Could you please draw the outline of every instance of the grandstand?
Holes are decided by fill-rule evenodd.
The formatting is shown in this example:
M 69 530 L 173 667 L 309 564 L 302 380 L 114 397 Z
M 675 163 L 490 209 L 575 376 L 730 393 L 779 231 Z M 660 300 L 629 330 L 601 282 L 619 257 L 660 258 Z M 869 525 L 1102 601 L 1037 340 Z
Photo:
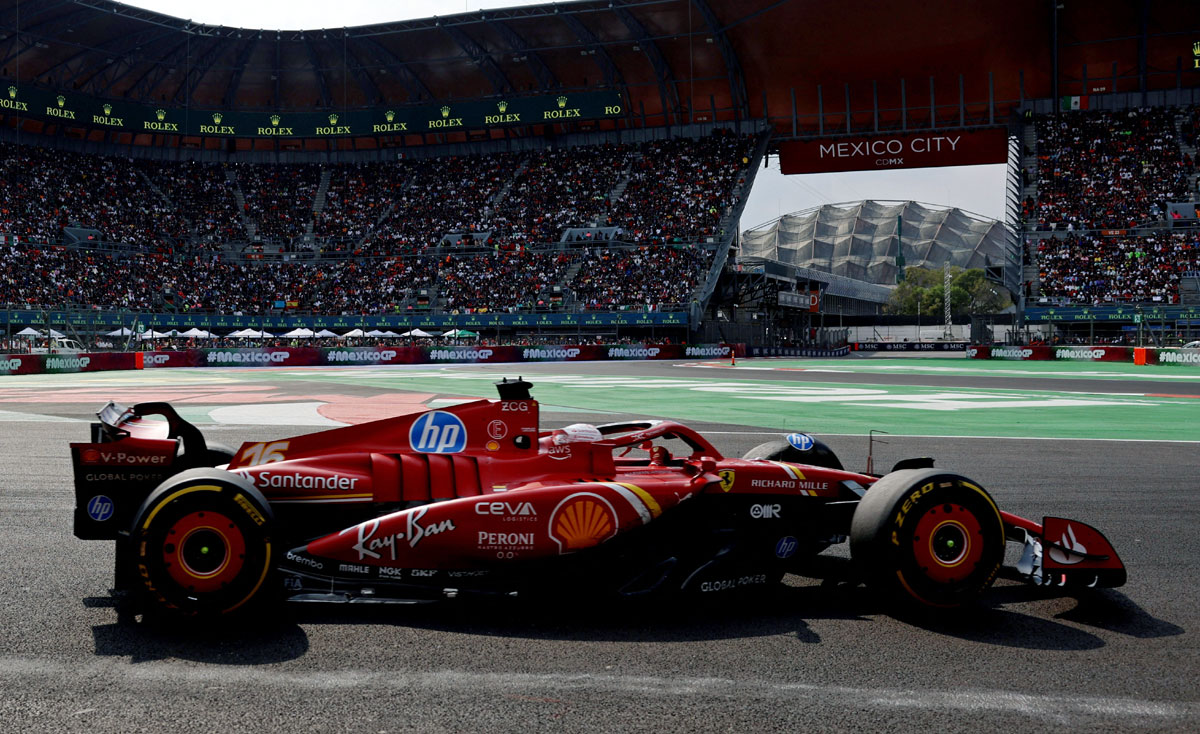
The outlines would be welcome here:
M 876 8 L 872 26 L 895 28 L 905 53 L 846 23 L 837 3 L 622 0 L 522 7 L 334 30 L 260 31 L 199 24 L 104 0 L 46 3 L 18 0 L 0 11 L 0 238 L 0 295 L 8 326 L 67 324 L 90 332 L 118 325 L 258 327 L 359 325 L 487 328 L 496 339 L 548 334 L 642 338 L 808 341 L 824 326 L 824 313 L 876 315 L 896 280 L 897 254 L 910 266 L 982 267 L 1017 296 L 1033 320 L 1050 318 L 1049 309 L 1115 306 L 1191 308 L 1199 256 L 1196 159 L 1200 73 L 1190 44 L 1181 46 L 1188 3 L 1144 2 L 1140 17 L 1116 0 L 1054 10 L 1051 24 L 1035 1 L 971 8 L 947 1 Z M 1004 162 L 1008 167 L 1008 212 L 1001 223 L 935 204 L 868 201 L 791 214 L 768 227 L 740 233 L 740 217 L 765 157 L 778 155 L 784 170 L 797 173 Z M 921 42 L 923 30 L 950 17 L 957 31 L 938 45 Z M 822 27 L 803 44 L 779 29 Z M 1097 76 L 1100 56 L 1125 62 Z

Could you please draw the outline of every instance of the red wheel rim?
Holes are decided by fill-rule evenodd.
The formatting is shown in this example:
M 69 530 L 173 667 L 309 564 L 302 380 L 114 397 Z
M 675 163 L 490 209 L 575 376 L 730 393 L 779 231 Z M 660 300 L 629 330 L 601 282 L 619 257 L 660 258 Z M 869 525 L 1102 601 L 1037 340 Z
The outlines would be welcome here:
M 242 532 L 232 520 L 220 512 L 206 511 L 190 513 L 179 519 L 171 526 L 163 540 L 162 557 L 170 577 L 183 588 L 199 593 L 216 591 L 231 583 L 238 577 L 245 563 L 246 544 Z
M 950 583 L 965 579 L 975 568 L 982 558 L 984 547 L 980 524 L 974 514 L 961 505 L 946 503 L 932 508 L 921 517 L 912 539 L 914 559 L 922 574 L 935 582 Z

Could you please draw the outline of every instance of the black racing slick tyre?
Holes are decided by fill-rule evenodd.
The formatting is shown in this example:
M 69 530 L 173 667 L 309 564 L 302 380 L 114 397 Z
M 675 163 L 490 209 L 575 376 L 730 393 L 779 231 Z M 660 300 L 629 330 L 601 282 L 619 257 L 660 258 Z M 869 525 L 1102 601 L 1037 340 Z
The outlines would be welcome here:
M 821 441 L 806 434 L 790 434 L 796 438 L 794 443 L 787 439 L 778 439 L 763 443 L 749 450 L 742 458 L 749 460 L 763 459 L 808 465 L 839 470 L 843 470 L 843 465 L 833 451 Z
M 910 469 L 890 473 L 871 486 L 853 516 L 850 535 L 851 557 L 870 587 L 895 600 L 909 600 L 928 607 L 957 607 L 973 603 L 993 582 L 1004 559 L 1005 543 L 1003 520 L 993 500 L 984 489 L 963 476 L 932 469 Z
M 272 514 L 265 498 L 243 478 L 218 469 L 198 468 L 181 472 L 160 485 L 141 505 L 131 530 L 132 554 L 143 588 L 143 597 L 159 611 L 186 617 L 210 618 L 230 614 L 245 608 L 263 591 L 274 562 L 271 538 Z

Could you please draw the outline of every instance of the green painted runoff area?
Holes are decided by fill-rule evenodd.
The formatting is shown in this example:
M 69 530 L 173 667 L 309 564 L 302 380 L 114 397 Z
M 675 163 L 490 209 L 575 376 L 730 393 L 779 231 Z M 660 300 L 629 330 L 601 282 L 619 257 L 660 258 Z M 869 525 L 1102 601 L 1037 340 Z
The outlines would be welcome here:
M 1200 441 L 1200 397 L 1154 394 L 1005 389 L 981 387 L 961 388 L 838 383 L 835 374 L 820 382 L 755 379 L 763 373 L 752 369 L 713 369 L 711 376 L 695 377 L 695 371 L 657 378 L 576 374 L 568 363 L 555 373 L 531 375 L 534 396 L 545 404 L 677 419 L 818 433 L 861 435 L 874 428 L 899 435 L 970 436 Z M 495 397 L 494 380 L 521 373 L 519 366 L 499 366 L 486 372 L 459 369 L 389 370 L 382 368 L 284 371 L 261 374 L 261 379 L 318 381 L 447 395 Z M 874 360 L 868 361 L 745 361 L 746 366 L 921 373 L 949 365 L 964 366 L 964 360 Z M 1015 371 L 1042 378 L 1064 371 L 1064 377 L 1110 372 L 1110 365 L 1050 363 L 1029 370 L 1030 364 L 986 362 L 966 365 Z M 1200 370 L 1161 366 L 1154 371 L 1200 380 Z M 249 370 L 242 378 L 260 377 Z

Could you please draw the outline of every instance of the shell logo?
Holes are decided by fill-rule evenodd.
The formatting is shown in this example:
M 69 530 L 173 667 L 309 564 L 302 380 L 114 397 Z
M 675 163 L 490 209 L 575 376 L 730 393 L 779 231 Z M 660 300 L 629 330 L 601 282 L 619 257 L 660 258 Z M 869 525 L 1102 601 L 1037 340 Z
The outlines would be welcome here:
M 619 524 L 615 510 L 607 500 L 595 493 L 583 492 L 570 495 L 557 506 L 550 517 L 549 529 L 550 536 L 558 545 L 560 554 L 570 553 L 597 545 L 616 535 Z

